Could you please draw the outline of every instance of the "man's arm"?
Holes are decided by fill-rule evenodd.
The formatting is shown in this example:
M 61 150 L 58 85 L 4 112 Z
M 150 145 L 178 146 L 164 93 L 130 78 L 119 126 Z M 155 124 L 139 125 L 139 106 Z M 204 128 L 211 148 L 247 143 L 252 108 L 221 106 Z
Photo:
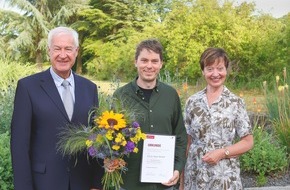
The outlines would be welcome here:
M 30 152 L 31 125 L 32 112 L 32 108 L 29 96 L 27 90 L 24 85 L 21 81 L 19 81 L 16 90 L 15 98 L 14 103 L 14 109 L 11 124 L 11 147 L 12 163 L 14 178 L 14 186 L 15 190 L 22 189 L 29 190 L 33 190 L 33 183 L 31 171 L 31 164 L 29 152 Z

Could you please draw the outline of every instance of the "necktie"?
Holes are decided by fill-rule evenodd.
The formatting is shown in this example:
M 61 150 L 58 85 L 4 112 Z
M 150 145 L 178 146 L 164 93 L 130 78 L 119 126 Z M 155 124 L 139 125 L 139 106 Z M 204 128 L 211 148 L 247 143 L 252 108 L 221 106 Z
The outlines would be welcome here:
M 66 80 L 64 80 L 62 84 L 62 85 L 64 88 L 63 95 L 62 93 L 63 103 L 65 108 L 68 116 L 71 121 L 71 119 L 72 117 L 74 104 L 72 95 L 70 91 L 69 86 L 70 85 L 68 81 Z

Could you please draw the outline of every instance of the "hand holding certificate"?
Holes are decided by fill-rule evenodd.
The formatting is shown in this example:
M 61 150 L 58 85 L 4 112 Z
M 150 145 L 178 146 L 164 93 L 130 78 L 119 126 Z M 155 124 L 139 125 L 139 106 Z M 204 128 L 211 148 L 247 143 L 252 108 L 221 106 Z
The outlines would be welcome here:
M 147 134 L 143 146 L 142 162 L 141 171 L 141 182 L 150 183 L 163 183 L 168 181 L 173 175 L 174 166 L 175 144 L 175 136 L 163 135 L 159 135 Z

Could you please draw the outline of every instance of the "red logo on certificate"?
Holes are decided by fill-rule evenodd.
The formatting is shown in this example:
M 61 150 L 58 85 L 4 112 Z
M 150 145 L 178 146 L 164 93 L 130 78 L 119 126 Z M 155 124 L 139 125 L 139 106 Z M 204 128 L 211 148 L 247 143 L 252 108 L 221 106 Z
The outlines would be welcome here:
M 154 135 L 147 135 L 146 138 L 149 139 L 154 139 L 155 138 Z

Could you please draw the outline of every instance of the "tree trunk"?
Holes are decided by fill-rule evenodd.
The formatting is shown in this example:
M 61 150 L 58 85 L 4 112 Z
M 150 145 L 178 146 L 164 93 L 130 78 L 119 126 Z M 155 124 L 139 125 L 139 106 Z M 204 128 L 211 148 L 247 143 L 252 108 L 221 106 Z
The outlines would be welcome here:
M 38 49 L 36 52 L 36 64 L 38 69 L 42 70 L 43 68 L 43 58 L 41 50 Z
M 81 74 L 82 74 L 82 63 L 81 56 L 81 52 L 79 49 L 79 55 L 77 56 L 76 65 L 76 73 Z
M 82 44 L 84 37 L 83 33 L 81 32 L 79 32 L 79 50 L 76 62 L 76 73 L 81 74 L 83 74 L 83 69 L 82 71 L 83 66 L 82 59 Z

